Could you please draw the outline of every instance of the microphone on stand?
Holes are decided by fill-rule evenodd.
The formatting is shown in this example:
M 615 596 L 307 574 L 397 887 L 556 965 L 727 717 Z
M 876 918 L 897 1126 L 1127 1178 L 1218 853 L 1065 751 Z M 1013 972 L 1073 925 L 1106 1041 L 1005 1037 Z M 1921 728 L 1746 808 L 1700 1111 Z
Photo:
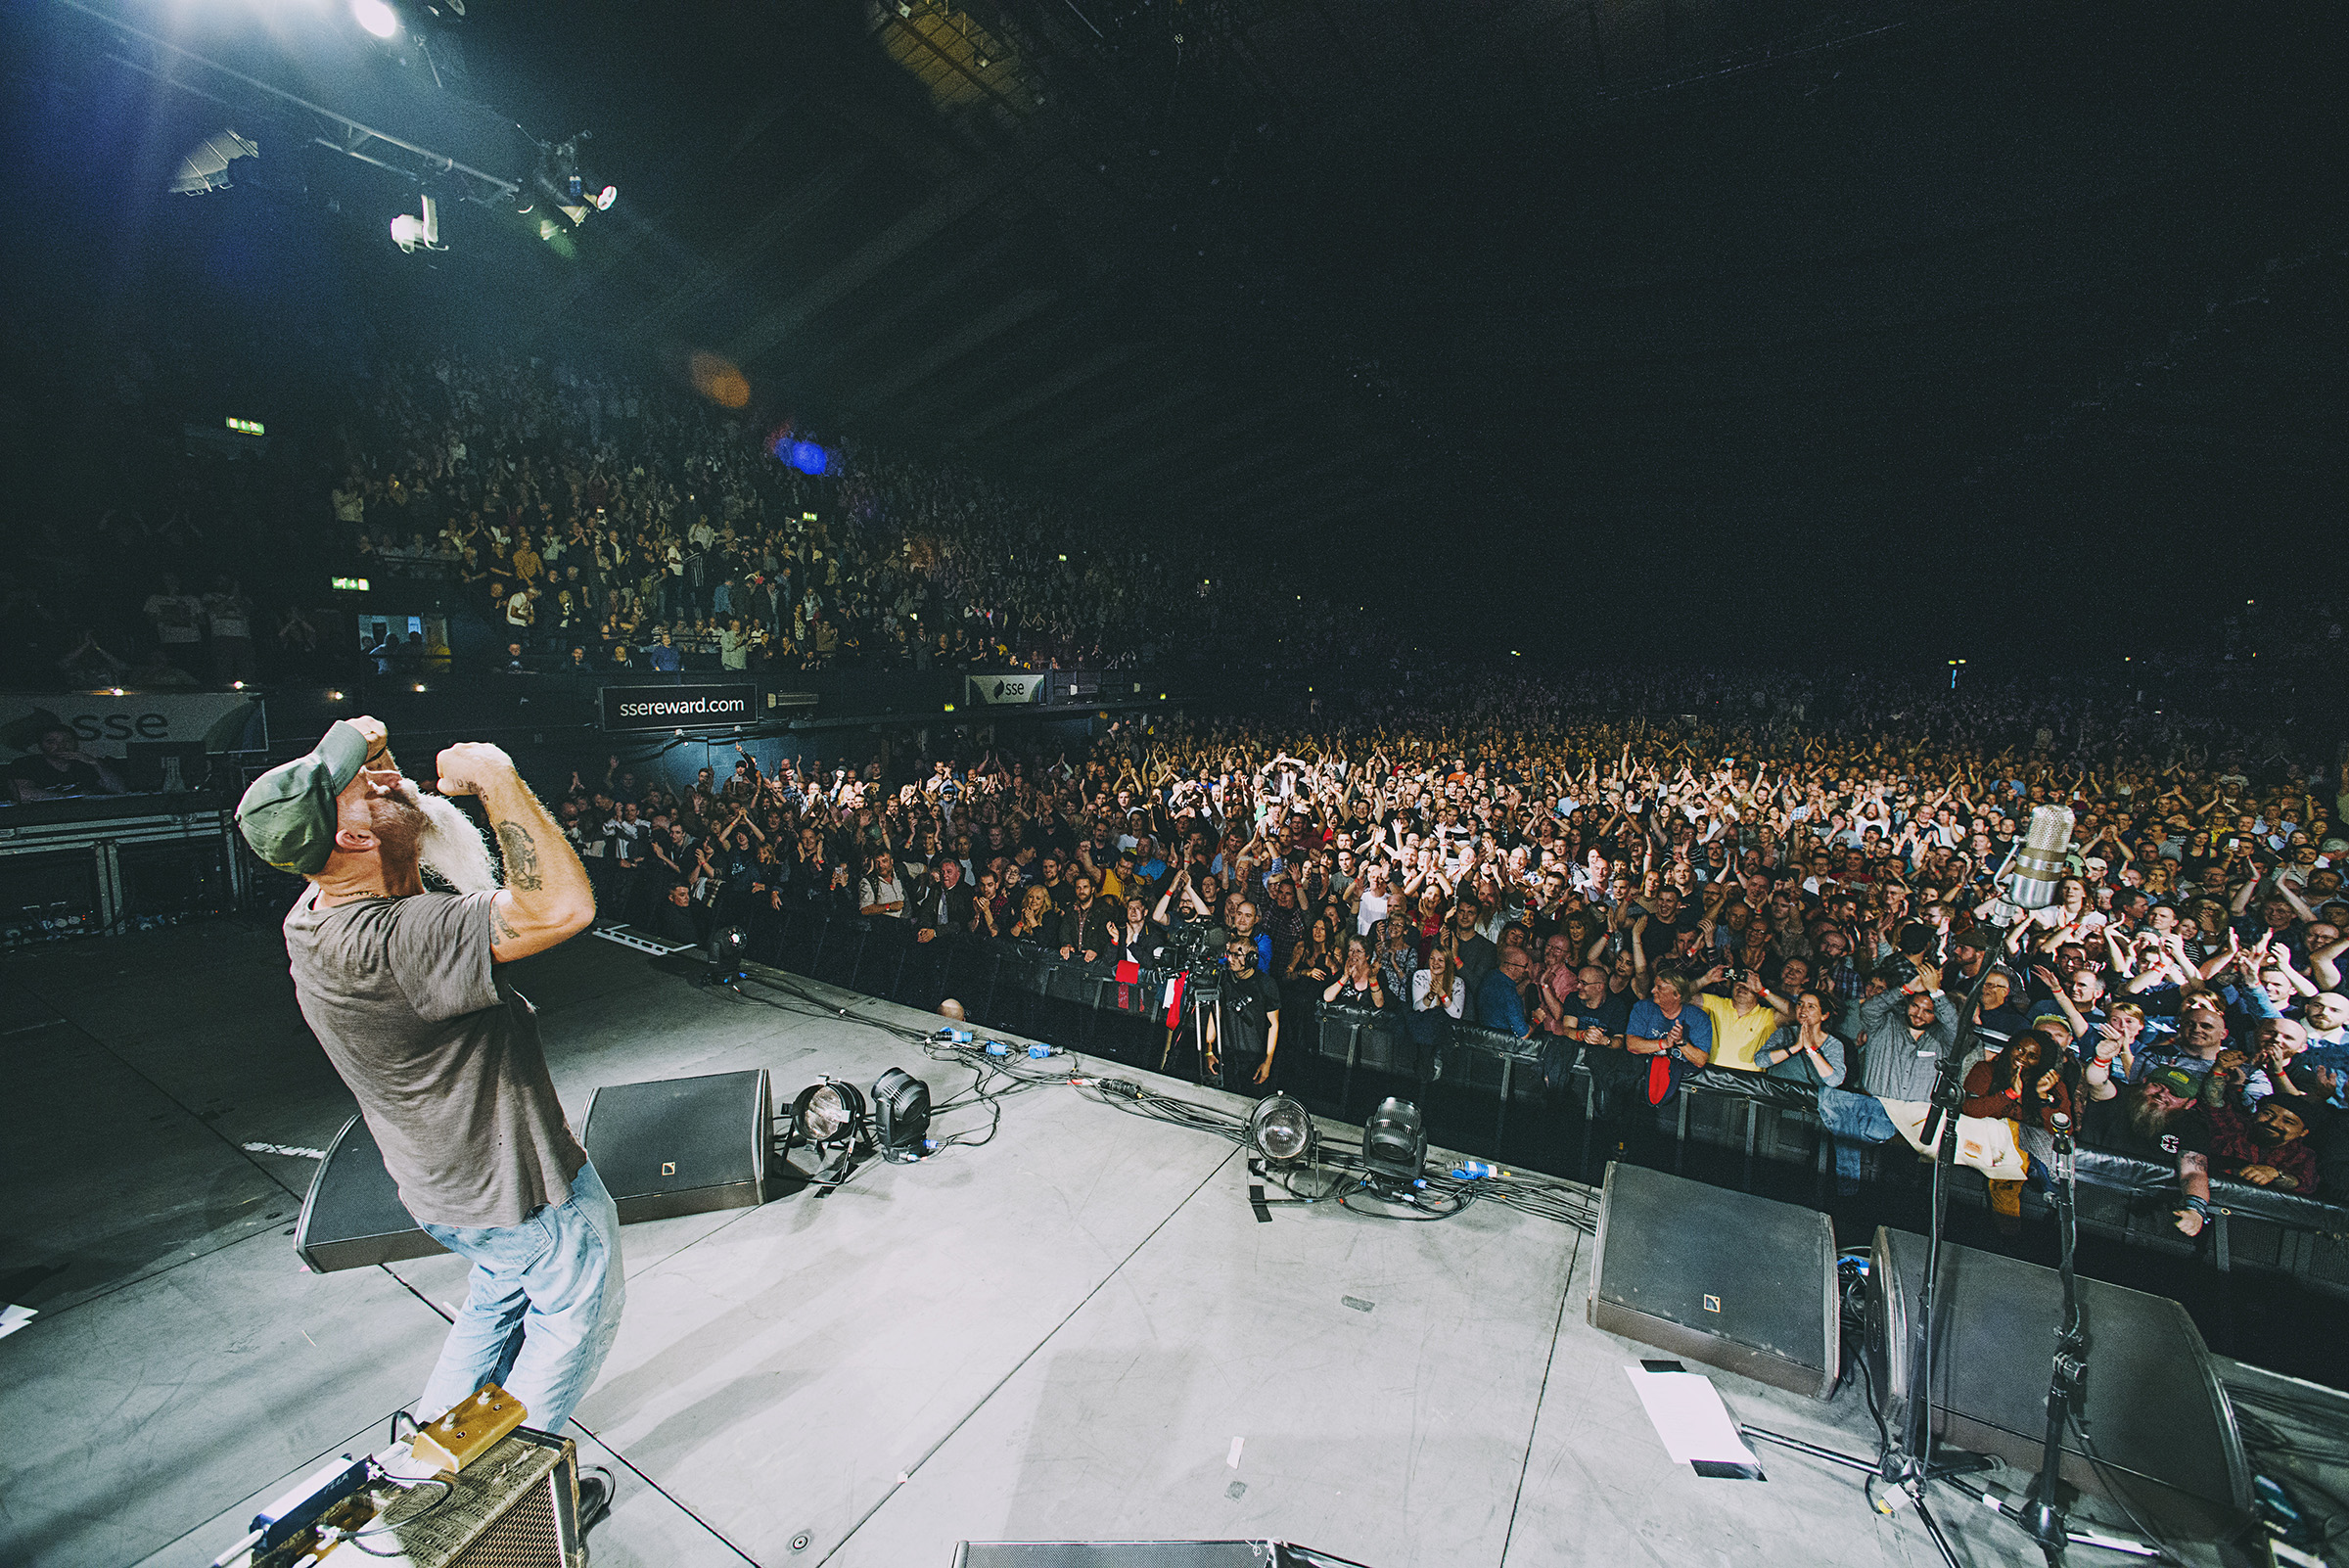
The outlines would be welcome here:
M 2005 897 L 2019 910 L 2030 911 L 2054 905 L 2060 898 L 2059 881 L 2069 874 L 2067 856 L 2075 819 L 2068 807 L 2043 806 L 2034 808 L 2025 842 L 2013 858 L 2013 878 Z
M 2027 919 L 2030 912 L 2058 902 L 2060 879 L 2069 874 L 2066 858 L 2074 822 L 2072 810 L 2059 805 L 2035 807 L 2024 842 L 2012 852 L 2002 876 L 2011 874 L 2004 898 Z M 1994 966 L 1987 961 L 1961 1002 L 1955 1047 L 1943 1063 L 1922 1130 L 1923 1146 L 1936 1149 L 1944 1124 L 1958 1115 L 1961 1065 L 1973 1045 L 1983 981 Z

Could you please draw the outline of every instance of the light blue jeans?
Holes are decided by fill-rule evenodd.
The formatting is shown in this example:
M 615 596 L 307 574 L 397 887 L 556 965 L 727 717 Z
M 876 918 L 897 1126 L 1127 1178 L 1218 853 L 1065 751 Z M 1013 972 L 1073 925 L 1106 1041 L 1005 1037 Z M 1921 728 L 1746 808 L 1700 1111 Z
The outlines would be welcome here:
M 416 1407 L 420 1418 L 429 1420 L 469 1396 L 485 1382 L 494 1382 L 524 1405 L 528 1427 L 558 1433 L 593 1382 L 615 1340 L 625 1297 L 617 1207 L 591 1163 L 581 1166 L 565 1203 L 541 1206 L 513 1227 L 464 1228 L 426 1224 L 424 1230 L 473 1266 L 467 1302 L 454 1319 L 440 1358 Z
M 1831 1136 L 1839 1188 L 1856 1188 L 1861 1180 L 1862 1157 L 1860 1143 L 1882 1144 L 1900 1136 L 1899 1131 L 1874 1096 L 1822 1085 L 1817 1094 L 1819 1120 Z

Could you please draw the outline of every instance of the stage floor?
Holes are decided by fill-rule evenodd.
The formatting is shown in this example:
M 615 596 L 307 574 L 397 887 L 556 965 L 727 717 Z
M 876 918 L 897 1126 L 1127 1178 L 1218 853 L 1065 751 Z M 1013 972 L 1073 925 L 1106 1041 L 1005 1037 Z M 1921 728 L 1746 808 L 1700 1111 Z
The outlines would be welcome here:
M 1623 1372 L 1649 1352 L 1585 1323 L 1591 1245 L 1578 1230 L 1486 1203 L 1443 1223 L 1384 1223 L 1326 1207 L 1251 1212 L 1244 1155 L 1230 1143 L 1044 1087 L 1007 1100 L 997 1137 L 914 1167 L 870 1166 L 827 1198 L 802 1189 L 756 1209 L 629 1225 L 623 1235 L 629 1297 L 618 1347 L 576 1418 L 583 1459 L 618 1473 L 616 1511 L 590 1538 L 596 1564 L 946 1568 L 956 1540 L 1282 1538 L 1378 1568 L 1526 1568 L 1579 1562 L 1928 1564 L 1936 1554 L 1911 1514 L 1872 1515 L 1853 1476 L 1777 1450 L 1761 1453 L 1768 1481 L 1707 1480 L 1669 1460 Z M 299 1018 L 274 927 L 217 922 L 12 956 L 0 1004 L 11 1089 L 0 1109 L 0 1173 L 8 1198 L 0 1295 L 40 1314 L 0 1344 L 0 1562 L 48 1565 L 204 1564 L 238 1537 L 253 1505 L 331 1454 L 381 1448 L 389 1416 L 418 1393 L 464 1277 L 451 1257 L 313 1276 L 294 1257 L 290 1232 L 315 1162 L 249 1147 L 324 1148 L 352 1104 Z M 781 1100 L 825 1072 L 861 1083 L 902 1065 L 950 1094 L 960 1075 L 858 1019 L 937 1020 L 812 985 L 848 1015 L 697 989 L 627 948 L 586 937 L 518 967 L 514 980 L 538 1004 L 555 1079 L 576 1126 L 597 1085 L 765 1066 Z M 1823 1444 L 1865 1450 L 1871 1425 L 1855 1388 L 1824 1405 L 1715 1373 L 1733 1414 Z M 1969 1563 L 2021 1561 L 2021 1536 L 1951 1496 L 1941 1510 Z M 984 1129 L 982 1108 L 947 1121 L 946 1130 Z

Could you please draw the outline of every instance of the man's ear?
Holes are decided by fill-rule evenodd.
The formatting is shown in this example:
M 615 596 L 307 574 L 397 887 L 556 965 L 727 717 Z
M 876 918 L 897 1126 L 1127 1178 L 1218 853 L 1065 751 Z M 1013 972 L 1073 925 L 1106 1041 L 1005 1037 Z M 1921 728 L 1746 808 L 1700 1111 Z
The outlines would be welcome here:
M 334 838 L 335 847 L 344 853 L 368 853 L 377 848 L 379 841 L 373 833 L 367 830 L 348 827 L 339 827 Z

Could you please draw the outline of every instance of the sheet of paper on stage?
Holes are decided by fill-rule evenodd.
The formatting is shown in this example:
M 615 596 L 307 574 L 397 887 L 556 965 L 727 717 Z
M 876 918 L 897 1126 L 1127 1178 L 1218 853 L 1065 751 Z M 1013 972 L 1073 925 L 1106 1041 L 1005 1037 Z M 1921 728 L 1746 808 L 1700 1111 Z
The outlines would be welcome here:
M 1759 1462 L 1744 1444 L 1716 1388 L 1707 1377 L 1687 1372 L 1652 1372 L 1633 1365 L 1625 1371 L 1674 1463 L 1709 1462 L 1752 1466 Z

